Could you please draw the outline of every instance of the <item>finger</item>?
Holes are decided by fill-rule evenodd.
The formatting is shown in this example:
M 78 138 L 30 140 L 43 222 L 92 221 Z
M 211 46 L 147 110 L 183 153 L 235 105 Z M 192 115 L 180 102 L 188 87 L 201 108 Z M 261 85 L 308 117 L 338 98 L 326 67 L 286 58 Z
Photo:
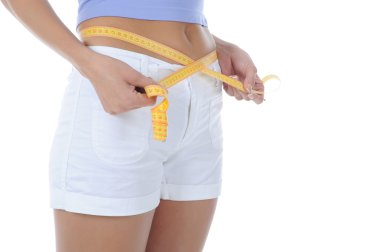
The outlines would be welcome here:
M 263 83 L 263 82 L 257 73 L 255 76 L 255 82 Z
M 223 87 L 227 94 L 231 96 L 234 96 L 233 89 L 232 91 L 231 86 L 225 83 L 223 83 Z
M 248 95 L 251 99 L 256 98 L 258 98 L 260 95 L 263 96 L 264 90 L 264 85 L 262 81 L 256 73 L 255 80 L 254 84 L 251 89 L 252 89 L 251 94 Z
M 237 75 L 232 75 L 228 76 L 230 77 L 237 80 L 241 82 L 241 78 Z M 243 82 L 243 87 L 246 91 L 246 93 L 249 93 L 249 90 L 250 86 L 246 87 Z M 239 90 L 240 94 L 243 93 L 243 92 Z M 233 87 L 231 86 L 231 88 L 235 88 Z
M 248 97 L 256 103 L 261 103 L 263 100 L 263 94 L 251 93 L 253 94 L 248 94 Z
M 238 100 L 242 100 L 243 98 L 240 94 L 239 90 L 235 89 L 237 88 L 231 87 L 234 93 L 235 98 Z
M 254 99 L 254 102 L 257 104 L 261 104 L 263 101 L 263 99 Z
M 258 94 L 262 94 L 264 91 L 264 85 L 261 83 L 255 83 L 254 87 L 253 85 L 253 90 L 258 92 L 254 92 L 252 93 Z
M 251 100 L 248 96 L 248 94 L 243 92 L 239 90 L 238 89 L 239 94 L 244 98 L 242 99 L 249 101 L 247 100 Z
M 157 100 L 157 96 L 148 97 L 146 94 L 139 93 L 138 92 L 137 97 L 138 102 L 144 106 L 151 106 L 156 104 Z
M 136 103 L 140 104 L 143 106 L 148 106 L 153 105 L 155 104 L 157 100 L 157 96 L 148 97 L 148 96 L 146 93 L 144 87 L 145 87 L 149 85 L 160 85 L 154 81 L 151 77 L 147 77 L 143 75 L 141 75 L 139 79 L 135 80 L 137 81 L 132 84 L 139 90 L 143 89 L 144 91 L 145 92 L 139 92 L 135 90 L 134 94 L 135 94 L 134 98 Z
M 255 91 L 259 91 L 263 93 L 253 93 L 251 96 L 251 97 L 254 101 L 255 103 L 259 104 L 263 102 L 264 98 L 264 85 L 260 83 L 256 84 L 255 85 L 254 91 L 255 89 Z
M 257 73 L 257 70 L 255 66 L 250 66 L 248 67 L 247 67 L 243 81 L 243 85 L 248 94 L 249 93 L 255 82 L 255 78 Z
M 240 90 L 240 89 L 235 88 L 235 90 L 241 98 L 247 101 L 251 100 L 248 96 L 249 93 L 245 93 L 245 92 Z
M 262 81 L 258 81 L 257 83 L 256 81 L 253 87 L 253 90 L 260 92 L 262 96 L 264 93 L 265 89 L 264 85 Z

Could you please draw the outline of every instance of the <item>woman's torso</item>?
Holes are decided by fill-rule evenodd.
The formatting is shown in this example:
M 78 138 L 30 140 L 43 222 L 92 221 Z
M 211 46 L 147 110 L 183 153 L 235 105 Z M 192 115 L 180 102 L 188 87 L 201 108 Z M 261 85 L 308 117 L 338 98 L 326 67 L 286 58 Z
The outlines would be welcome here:
M 193 59 L 198 59 L 215 50 L 215 42 L 207 27 L 194 23 L 189 23 L 173 21 L 149 20 L 121 17 L 102 16 L 86 20 L 80 23 L 78 27 L 78 31 L 89 26 L 97 25 L 112 26 L 130 31 L 164 44 L 177 50 L 185 54 Z M 85 45 L 102 45 L 115 47 L 141 53 L 158 58 L 164 61 L 172 63 L 179 63 L 140 47 L 136 46 L 127 42 L 107 37 L 91 37 L 82 39 Z

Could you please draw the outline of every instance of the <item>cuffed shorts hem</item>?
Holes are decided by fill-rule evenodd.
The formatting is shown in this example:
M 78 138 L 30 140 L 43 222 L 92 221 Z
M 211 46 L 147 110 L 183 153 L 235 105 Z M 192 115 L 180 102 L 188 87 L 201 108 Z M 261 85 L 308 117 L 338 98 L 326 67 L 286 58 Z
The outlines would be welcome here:
M 217 198 L 221 193 L 222 182 L 216 184 L 200 185 L 187 185 L 165 184 L 161 184 L 161 199 L 181 201 L 200 200 L 208 199 Z
M 86 214 L 105 216 L 123 216 L 140 214 L 152 210 L 158 206 L 160 201 L 160 189 L 150 194 L 140 197 L 129 198 L 125 199 L 121 198 L 109 198 L 99 197 L 72 192 L 54 188 L 52 188 L 50 196 L 50 207 L 56 209 L 62 209 L 71 212 Z

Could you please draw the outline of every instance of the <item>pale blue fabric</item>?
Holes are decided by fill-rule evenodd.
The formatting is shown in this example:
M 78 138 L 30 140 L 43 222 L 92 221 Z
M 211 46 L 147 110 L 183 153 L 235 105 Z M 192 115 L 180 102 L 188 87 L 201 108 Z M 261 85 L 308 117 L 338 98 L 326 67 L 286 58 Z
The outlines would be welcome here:
M 203 0 L 78 0 L 79 4 L 78 8 L 77 25 L 83 21 L 92 18 L 100 16 L 115 16 L 133 18 L 151 20 L 178 21 L 183 22 L 196 23 L 206 27 L 208 26 L 207 21 L 203 13 Z

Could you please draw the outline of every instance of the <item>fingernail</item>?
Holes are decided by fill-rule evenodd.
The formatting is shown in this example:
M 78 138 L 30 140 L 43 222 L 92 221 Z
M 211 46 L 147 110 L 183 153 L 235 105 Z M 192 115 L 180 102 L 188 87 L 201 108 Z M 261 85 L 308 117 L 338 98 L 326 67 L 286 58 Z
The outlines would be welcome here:
M 250 85 L 249 84 L 247 90 L 250 95 L 252 92 L 252 86 Z

